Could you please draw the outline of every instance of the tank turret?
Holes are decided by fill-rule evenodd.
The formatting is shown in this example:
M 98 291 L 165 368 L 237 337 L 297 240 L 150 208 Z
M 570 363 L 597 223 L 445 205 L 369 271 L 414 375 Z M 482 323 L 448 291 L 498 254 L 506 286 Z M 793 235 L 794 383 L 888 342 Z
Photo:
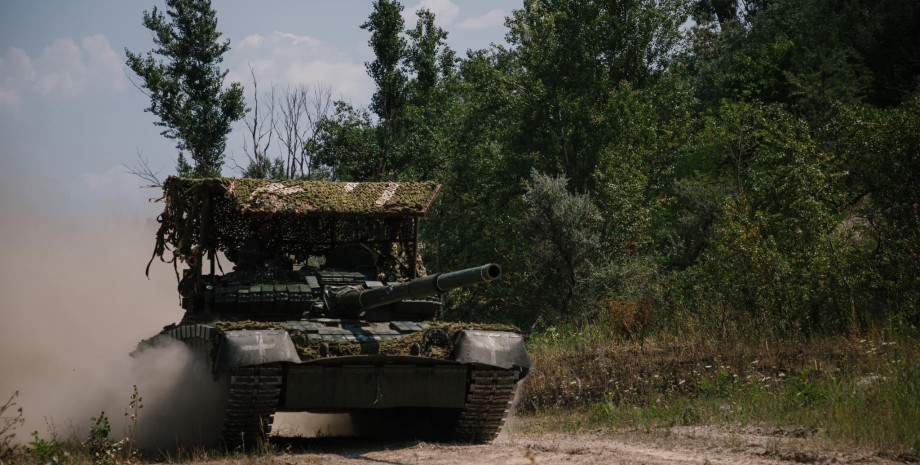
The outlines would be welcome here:
M 488 282 L 498 279 L 501 274 L 501 267 L 496 264 L 487 264 L 482 266 L 456 271 L 432 275 L 416 279 L 403 283 L 398 283 L 390 285 L 383 285 L 361 290 L 351 286 L 329 287 L 324 291 L 324 301 L 327 309 L 333 315 L 347 317 L 360 317 L 367 310 L 407 300 L 425 298 L 441 294 L 457 288 Z

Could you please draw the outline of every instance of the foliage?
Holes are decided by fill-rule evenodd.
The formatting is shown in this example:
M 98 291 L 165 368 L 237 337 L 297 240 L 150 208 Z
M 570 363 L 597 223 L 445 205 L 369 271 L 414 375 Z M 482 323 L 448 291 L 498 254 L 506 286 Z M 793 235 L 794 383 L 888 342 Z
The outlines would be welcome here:
M 122 443 L 115 441 L 110 438 L 111 428 L 110 424 L 104 412 L 100 412 L 99 417 L 92 417 L 90 427 L 89 436 L 84 444 L 92 459 L 93 465 L 116 465 L 121 451 Z
M 732 341 L 715 341 L 706 333 L 649 339 L 644 345 L 620 341 L 616 329 L 602 320 L 580 328 L 550 328 L 533 336 L 528 343 L 536 368 L 522 388 L 519 412 L 575 411 L 574 415 L 587 420 L 588 428 L 607 427 L 666 432 L 675 425 L 721 425 L 792 433 L 796 431 L 870 448 L 906 458 L 920 453 L 920 433 L 915 426 L 920 419 L 920 367 L 916 332 L 897 336 L 878 332 L 862 337 L 816 337 L 808 341 L 751 343 L 742 334 Z
M 349 103 L 337 101 L 332 115 L 320 121 L 318 130 L 319 148 L 318 152 L 312 160 L 316 169 L 327 167 L 332 179 L 347 181 L 357 181 L 373 179 L 376 174 L 377 165 L 373 156 L 368 154 L 376 154 L 379 149 L 373 124 L 369 113 L 365 110 L 356 109 Z
M 920 135 L 920 92 L 916 92 L 898 107 L 883 110 L 864 105 L 844 107 L 838 120 L 831 127 L 828 138 L 834 141 L 835 148 L 847 162 L 850 214 L 839 227 L 842 252 L 847 258 L 845 271 L 857 286 L 866 291 L 854 297 L 860 309 L 858 320 L 861 325 L 899 315 L 912 325 L 920 324 L 920 281 L 920 259 Z
M 143 14 L 143 25 L 152 32 L 155 48 L 144 56 L 125 50 L 128 66 L 140 79 L 140 86 L 150 98 L 151 104 L 146 110 L 159 118 L 155 125 L 165 128 L 161 135 L 177 141 L 176 148 L 180 151 L 177 171 L 182 176 L 209 177 L 219 176 L 223 162 L 227 136 L 231 123 L 242 118 L 246 110 L 244 103 L 242 85 L 233 82 L 228 89 L 223 87 L 227 71 L 219 69 L 224 54 L 230 50 L 229 39 L 221 42 L 215 13 L 209 0 L 167 0 L 165 14 L 156 8 Z M 195 165 L 190 165 L 185 157 L 187 151 Z
M 820 150 L 810 135 L 806 124 L 776 106 L 726 102 L 718 112 L 707 119 L 697 157 L 710 169 L 684 181 L 684 186 L 696 186 L 693 191 L 713 193 L 715 197 L 708 202 L 716 207 L 709 213 L 709 245 L 697 258 L 695 264 L 680 274 L 690 304 L 703 312 L 717 312 L 723 309 L 744 314 L 745 330 L 766 335 L 807 334 L 815 330 L 847 328 L 842 311 L 850 307 L 836 298 L 847 294 L 835 280 L 831 234 L 837 223 L 836 206 L 842 203 L 841 168 L 836 160 Z M 722 324 L 734 321 L 716 313 L 704 313 L 701 321 Z M 721 327 L 720 332 L 743 328 Z
M 286 171 L 284 161 L 280 158 L 271 159 L 267 156 L 261 155 L 257 155 L 245 168 L 242 173 L 243 178 L 264 179 L 282 179 L 286 178 Z
M 0 460 L 11 457 L 16 451 L 14 442 L 16 434 L 16 430 L 24 424 L 23 412 L 22 407 L 17 407 L 16 399 L 20 394 L 16 390 L 4 404 L 0 405 Z
M 448 74 L 452 71 L 454 58 L 453 54 L 446 46 L 447 32 L 435 25 L 435 15 L 427 9 L 422 8 L 417 12 L 418 20 L 415 28 L 406 32 L 411 42 L 406 51 L 405 61 L 410 69 L 414 71 L 416 77 L 410 84 L 410 100 L 417 104 L 424 105 L 431 98 L 431 94 L 436 91 L 443 73 Z
M 528 267 L 532 272 L 532 284 L 543 295 L 543 300 L 535 304 L 533 317 L 554 321 L 559 319 L 580 320 L 591 317 L 590 309 L 598 297 L 585 292 L 585 283 L 594 271 L 595 263 L 603 263 L 606 259 L 601 246 L 600 233 L 601 215 L 588 196 L 569 193 L 567 189 L 568 180 L 562 176 L 552 177 L 534 172 L 525 186 L 524 203 L 526 209 L 524 223 L 527 234 L 530 238 Z
M 455 153 L 457 136 L 453 133 L 459 121 L 458 112 L 462 104 L 457 93 L 456 58 L 454 53 L 446 44 L 447 32 L 435 25 L 435 15 L 423 7 L 417 13 L 418 17 L 416 27 L 406 32 L 409 39 L 404 62 L 407 73 L 411 77 L 408 88 L 407 103 L 401 118 L 402 135 L 399 141 L 403 164 L 397 175 L 399 179 L 427 179 L 437 175 L 448 159 Z
M 826 122 L 834 117 L 834 104 L 864 102 L 887 107 L 901 102 L 917 86 L 919 45 L 917 22 L 920 12 L 917 4 L 895 0 L 879 2 L 860 0 L 812 0 L 806 1 L 777 0 L 766 2 L 742 2 L 761 4 L 748 11 L 732 12 L 731 20 L 725 21 L 720 14 L 718 27 L 713 26 L 710 15 L 702 14 L 695 17 L 699 25 L 689 59 L 703 100 L 716 104 L 722 98 L 759 100 L 770 103 L 786 103 L 813 122 Z
M 380 150 L 376 153 L 366 154 L 376 161 L 372 179 L 379 180 L 392 175 L 393 170 L 401 166 L 397 153 L 393 146 L 396 139 L 400 134 L 400 116 L 406 103 L 407 79 L 401 65 L 406 56 L 406 42 L 402 36 L 404 24 L 401 14 L 403 6 L 394 0 L 375 0 L 374 10 L 365 23 L 360 27 L 372 33 L 369 43 L 374 52 L 376 59 L 366 64 L 368 73 L 377 85 L 377 89 L 372 97 L 370 107 L 378 117 L 380 121 L 377 127 L 377 137 Z
M 501 283 L 464 289 L 445 298 L 445 319 L 512 323 L 531 331 L 546 328 L 582 328 L 586 321 L 604 322 L 624 337 L 638 341 L 657 334 L 705 334 L 727 341 L 740 334 L 753 339 L 804 338 L 889 327 L 910 328 L 920 324 L 920 239 L 918 139 L 920 132 L 920 45 L 917 2 L 853 0 L 706 0 L 526 1 L 506 19 L 508 46 L 496 45 L 458 57 L 446 44 L 448 32 L 437 26 L 433 12 L 421 8 L 416 25 L 406 30 L 398 0 L 377 0 L 364 25 L 375 58 L 366 64 L 376 90 L 367 109 L 340 102 L 316 120 L 314 134 L 300 159 L 318 176 L 344 181 L 434 179 L 444 187 L 421 232 L 427 269 L 439 271 L 498 261 L 506 270 Z M 278 167 L 266 158 L 253 167 L 252 175 L 273 175 Z
M 125 454 L 129 459 L 133 459 L 137 457 L 136 440 L 138 432 L 139 412 L 143 407 L 143 397 L 140 396 L 137 385 L 133 385 L 133 388 L 129 404 L 124 413 L 126 420 L 126 425 L 125 438 L 123 441 L 125 445 Z
M 37 431 L 31 432 L 32 440 L 28 446 L 28 452 L 30 457 L 38 463 L 44 465 L 65 465 L 73 462 L 73 458 L 68 450 L 66 444 L 53 437 L 49 439 L 40 438 Z M 114 461 L 108 463 L 114 464 Z
M 519 81 L 523 110 L 518 124 L 522 127 L 514 142 L 519 151 L 539 153 L 537 169 L 550 173 L 565 173 L 572 181 L 572 190 L 580 190 L 587 186 L 589 178 L 597 163 L 600 151 L 608 142 L 617 138 L 617 134 L 600 130 L 603 109 L 612 98 L 610 92 L 624 81 L 639 89 L 652 82 L 667 67 L 679 37 L 678 28 L 684 21 L 684 4 L 680 1 L 623 0 L 612 2 L 584 1 L 543 1 L 529 0 L 509 18 L 507 39 L 514 48 L 509 53 L 524 71 Z

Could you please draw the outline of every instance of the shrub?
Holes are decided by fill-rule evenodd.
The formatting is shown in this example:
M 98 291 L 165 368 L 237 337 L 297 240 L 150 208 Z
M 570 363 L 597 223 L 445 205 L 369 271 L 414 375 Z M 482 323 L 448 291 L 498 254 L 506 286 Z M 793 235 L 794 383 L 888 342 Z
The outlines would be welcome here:
M 101 412 L 99 416 L 91 418 L 91 424 L 89 436 L 84 445 L 88 450 L 94 465 L 116 465 L 122 444 L 110 439 L 111 427 L 105 412 Z
M 13 443 L 16 435 L 16 431 L 24 422 L 22 407 L 17 407 L 15 400 L 18 396 L 20 392 L 16 391 L 11 396 L 3 405 L 0 405 L 0 460 L 10 457 L 15 453 L 15 446 Z M 13 411 L 15 411 L 15 415 L 9 416 Z

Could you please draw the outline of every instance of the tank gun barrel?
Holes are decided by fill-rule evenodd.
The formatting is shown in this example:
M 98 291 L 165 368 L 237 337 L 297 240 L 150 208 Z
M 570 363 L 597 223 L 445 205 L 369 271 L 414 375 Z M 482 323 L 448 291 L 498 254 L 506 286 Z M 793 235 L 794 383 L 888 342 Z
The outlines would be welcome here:
M 424 298 L 440 294 L 458 288 L 495 280 L 501 276 L 501 267 L 496 264 L 487 264 L 482 266 L 456 271 L 431 275 L 406 282 L 362 290 L 349 287 L 326 293 L 328 307 L 335 313 L 351 316 L 360 316 L 366 310 L 406 300 Z

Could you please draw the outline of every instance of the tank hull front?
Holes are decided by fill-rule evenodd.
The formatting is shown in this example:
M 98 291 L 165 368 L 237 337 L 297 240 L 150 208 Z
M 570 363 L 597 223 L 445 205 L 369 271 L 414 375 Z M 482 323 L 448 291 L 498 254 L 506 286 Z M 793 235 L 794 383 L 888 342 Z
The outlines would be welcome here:
M 469 367 L 460 364 L 430 366 L 395 362 L 380 365 L 362 364 L 301 364 L 287 366 L 283 391 L 279 411 L 346 412 L 355 409 L 418 408 L 451 408 L 462 409 L 465 405 Z
M 235 323 L 232 329 L 216 324 L 181 325 L 168 328 L 154 339 L 170 338 L 184 342 L 200 357 L 206 358 L 216 380 L 222 380 L 228 391 L 221 436 L 229 447 L 238 447 L 267 436 L 274 412 L 350 413 L 355 420 L 385 416 L 403 418 L 418 414 L 432 422 L 432 427 L 426 430 L 441 439 L 488 443 L 499 433 L 510 411 L 517 387 L 530 368 L 530 360 L 521 335 L 512 332 L 477 329 L 454 329 L 442 335 L 419 332 L 438 329 L 424 324 L 394 323 L 391 327 L 406 329 L 402 333 L 377 335 L 373 325 L 364 324 L 365 332 L 360 334 L 351 329 L 354 339 L 342 336 L 336 328 L 358 328 L 362 325 L 334 325 L 329 321 L 323 321 L 321 330 L 312 330 L 306 321 L 269 325 Z M 441 343 L 449 335 L 449 343 L 443 347 L 433 347 Z

